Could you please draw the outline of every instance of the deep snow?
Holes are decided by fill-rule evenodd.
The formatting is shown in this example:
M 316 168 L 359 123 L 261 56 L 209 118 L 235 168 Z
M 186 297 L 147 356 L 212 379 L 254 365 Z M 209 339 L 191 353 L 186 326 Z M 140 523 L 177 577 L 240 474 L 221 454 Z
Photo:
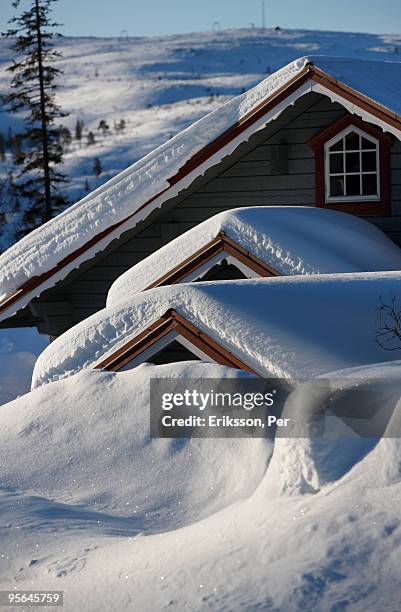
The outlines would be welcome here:
M 2 407 L 0 411 L 1 486 L 8 490 L 30 491 L 61 503 L 88 506 L 94 511 L 131 519 L 127 523 L 137 532 L 143 530 L 158 531 L 180 526 L 208 515 L 252 492 L 262 477 L 271 451 L 271 441 L 227 440 L 151 439 L 149 433 L 149 381 L 150 377 L 189 378 L 249 377 L 246 373 L 213 364 L 188 362 L 158 367 L 145 364 L 118 376 L 112 373 L 85 371 L 73 378 L 41 388 Z M 210 465 L 203 465 L 204 452 L 209 457 Z M 223 454 L 227 461 L 219 461 Z
M 168 608 L 174 610 L 264 610 L 292 612 L 311 609 L 317 612 L 398 610 L 401 585 L 399 566 L 401 560 L 399 499 L 401 484 L 399 464 L 400 440 L 394 438 L 366 441 L 365 448 L 356 453 L 352 441 L 340 448 L 331 443 L 331 476 L 323 476 L 328 457 L 306 439 L 276 440 L 271 461 L 271 445 L 262 440 L 180 440 L 149 440 L 148 432 L 147 384 L 150 376 L 237 376 L 241 374 L 217 366 L 190 363 L 172 366 L 145 366 L 122 373 L 84 372 L 66 380 L 47 385 L 7 405 L 0 410 L 1 518 L 1 588 L 64 590 L 66 612 L 81 610 L 132 610 L 133 606 L 146 612 Z M 400 385 L 400 361 L 347 373 L 359 377 L 388 377 L 389 386 Z M 401 406 L 399 402 L 389 425 L 389 433 L 401 423 Z

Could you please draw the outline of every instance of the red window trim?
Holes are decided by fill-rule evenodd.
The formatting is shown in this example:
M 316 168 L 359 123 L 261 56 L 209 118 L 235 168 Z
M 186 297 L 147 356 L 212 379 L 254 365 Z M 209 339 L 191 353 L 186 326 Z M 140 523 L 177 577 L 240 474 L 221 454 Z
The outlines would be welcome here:
M 378 128 L 351 114 L 347 114 L 314 136 L 308 143 L 315 155 L 315 176 L 316 206 L 324 208 L 346 212 L 362 216 L 390 216 L 390 178 L 389 165 L 391 137 Z M 354 126 L 376 138 L 379 142 L 380 178 L 380 200 L 372 202 L 362 201 L 342 202 L 334 202 L 326 203 L 325 198 L 325 160 L 324 149 L 326 143 L 350 125 Z
M 201 331 L 194 325 L 172 308 L 132 339 L 94 366 L 95 369 L 105 369 L 109 371 L 119 371 L 136 357 L 140 356 L 144 351 L 152 346 L 171 331 L 174 330 L 207 355 L 217 363 L 249 372 L 259 377 L 258 373 L 235 355 L 205 333 Z

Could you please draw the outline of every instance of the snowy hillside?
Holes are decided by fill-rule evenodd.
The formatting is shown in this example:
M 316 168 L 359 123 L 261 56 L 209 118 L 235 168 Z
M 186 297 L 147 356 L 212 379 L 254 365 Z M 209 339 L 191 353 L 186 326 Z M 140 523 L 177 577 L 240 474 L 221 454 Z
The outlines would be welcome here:
M 64 124 L 72 131 L 73 139 L 67 150 L 65 169 L 72 179 L 69 191 L 70 202 L 74 202 L 197 119 L 209 112 L 224 100 L 247 89 L 279 68 L 298 57 L 309 54 L 377 59 L 398 59 L 401 46 L 401 35 L 391 36 L 328 32 L 244 29 L 154 38 L 102 39 L 90 38 L 65 38 L 58 45 L 64 57 L 60 64 L 64 74 L 57 97 L 64 110 L 70 113 Z M 4 71 L 12 58 L 4 40 L 0 44 L 0 91 L 7 91 L 10 76 Z M 0 130 L 6 135 L 10 125 L 15 132 L 20 128 L 20 121 L 0 109 Z M 84 122 L 83 136 L 80 142 L 74 138 L 74 127 L 78 119 Z M 93 161 L 97 156 L 100 160 L 104 172 L 98 177 L 93 174 Z M 109 133 L 104 134 L 96 128 L 102 118 L 110 127 Z M 87 141 L 89 131 L 93 132 L 96 142 L 89 145 Z M 125 120 L 125 129 L 116 131 L 114 125 Z M 4 165 L 9 168 L 9 158 Z

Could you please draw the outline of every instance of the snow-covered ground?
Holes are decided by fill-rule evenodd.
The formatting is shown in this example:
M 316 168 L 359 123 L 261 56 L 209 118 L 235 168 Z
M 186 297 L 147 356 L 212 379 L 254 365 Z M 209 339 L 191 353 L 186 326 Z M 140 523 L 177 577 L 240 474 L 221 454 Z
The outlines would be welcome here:
M 0 588 L 64 590 L 65 611 L 177 610 L 267 610 L 281 612 L 337 611 L 368 612 L 399 609 L 401 586 L 399 567 L 401 561 L 399 500 L 401 493 L 399 462 L 401 444 L 398 438 L 339 440 L 276 439 L 272 455 L 272 443 L 262 439 L 210 439 L 158 440 L 149 438 L 148 382 L 150 377 L 241 376 L 225 367 L 192 363 L 169 366 L 144 366 L 122 373 L 84 372 L 63 381 L 52 383 L 2 407 L 0 412 L 1 516 Z M 390 392 L 393 413 L 387 435 L 399 435 L 401 418 L 400 393 L 401 363 L 394 363 L 351 372 L 348 376 L 384 378 Z

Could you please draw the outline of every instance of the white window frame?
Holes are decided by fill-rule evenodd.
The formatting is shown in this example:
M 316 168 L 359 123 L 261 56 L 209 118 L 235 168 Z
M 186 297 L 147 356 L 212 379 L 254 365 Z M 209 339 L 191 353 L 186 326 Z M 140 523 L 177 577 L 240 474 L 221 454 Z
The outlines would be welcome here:
M 380 159 L 380 141 L 370 134 L 351 124 L 324 144 L 325 187 L 325 203 L 368 202 L 378 202 L 381 198 L 381 184 L 380 180 L 381 176 Z M 376 145 L 376 171 L 369 173 L 377 175 L 377 195 L 336 196 L 329 195 L 330 183 L 330 177 L 336 175 L 336 173 L 330 173 L 330 155 L 329 150 L 331 146 L 348 135 L 352 131 L 372 142 Z M 342 176 L 369 174 L 362 172 L 362 152 L 366 150 L 359 149 L 346 152 L 358 152 L 360 156 L 360 172 L 352 173 L 346 172 L 345 157 L 345 150 L 343 154 L 344 173 L 337 173 Z

